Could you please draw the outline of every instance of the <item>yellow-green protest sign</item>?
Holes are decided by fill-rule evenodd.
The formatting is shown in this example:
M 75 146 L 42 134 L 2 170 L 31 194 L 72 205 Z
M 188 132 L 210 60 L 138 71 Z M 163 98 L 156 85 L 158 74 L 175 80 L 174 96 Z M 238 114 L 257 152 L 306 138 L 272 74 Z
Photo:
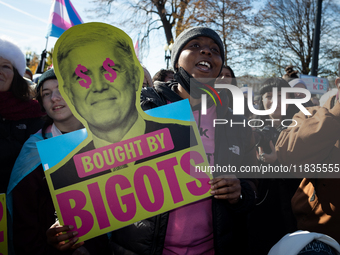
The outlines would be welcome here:
M 7 255 L 8 253 L 7 230 L 7 225 L 6 206 L 6 194 L 0 194 L 0 255 Z
M 135 55 L 132 40 L 121 30 L 108 24 L 98 23 L 88 23 L 72 27 L 59 38 L 55 46 L 53 61 L 56 75 L 58 79 L 60 92 L 74 115 L 83 123 L 87 131 L 87 138 L 62 160 L 54 166 L 42 160 L 53 201 L 61 224 L 74 225 L 80 242 L 150 217 L 210 196 L 210 186 L 208 182 L 211 178 L 211 174 L 202 172 L 195 173 L 195 166 L 208 166 L 205 151 L 195 122 L 152 117 L 142 111 L 139 99 L 144 76 L 143 69 Z M 189 103 L 180 110 L 188 113 L 190 119 L 191 109 Z M 172 104 L 163 107 L 164 112 L 172 110 Z M 57 153 L 59 147 L 55 144 L 49 147 L 54 149 L 52 153 Z M 53 138 L 38 143 L 52 143 L 57 139 Z

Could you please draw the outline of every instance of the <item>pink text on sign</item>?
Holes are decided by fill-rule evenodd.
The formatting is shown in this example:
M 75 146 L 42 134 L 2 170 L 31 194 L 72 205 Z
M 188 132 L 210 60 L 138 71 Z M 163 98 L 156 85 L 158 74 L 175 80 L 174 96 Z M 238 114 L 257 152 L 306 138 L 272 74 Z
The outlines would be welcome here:
M 171 193 L 171 199 L 174 204 L 184 201 L 184 198 L 182 189 L 186 189 L 193 196 L 201 196 L 209 192 L 211 185 L 207 182 L 211 179 L 205 172 L 199 172 L 199 178 L 195 178 L 184 180 L 177 175 L 176 171 L 183 171 L 189 175 L 194 170 L 196 165 L 204 162 L 202 155 L 196 151 L 189 151 L 181 155 L 162 160 L 156 163 L 156 167 L 146 166 L 141 166 L 137 168 L 131 181 L 126 176 L 119 174 L 113 175 L 108 179 L 104 185 L 100 185 L 96 182 L 87 185 L 87 190 L 90 194 L 89 199 L 84 192 L 79 190 L 71 190 L 61 193 L 56 196 L 59 205 L 61 216 L 65 225 L 74 225 L 73 231 L 78 231 L 78 238 L 88 233 L 94 226 L 97 222 L 100 230 L 110 227 L 115 221 L 109 222 L 111 214 L 117 221 L 124 222 L 131 221 L 135 216 L 140 217 L 140 212 L 156 212 L 161 209 L 165 203 L 169 202 L 169 197 L 165 197 L 165 190 L 169 189 Z M 165 175 L 166 182 L 163 187 L 159 177 Z M 89 211 L 86 207 L 90 208 L 94 208 L 94 212 Z M 138 203 L 143 207 L 138 211 Z M 82 224 L 77 224 L 76 219 L 80 220 Z M 149 185 L 151 194 L 146 190 Z M 124 191 L 123 195 L 120 191 Z M 108 204 L 108 208 L 104 205 Z M 143 218 L 138 218 L 137 221 Z
M 168 128 L 165 128 L 126 140 L 76 155 L 73 158 L 77 171 L 79 177 L 82 178 L 113 168 L 132 162 L 153 156 L 173 149 L 174 146 L 170 132 Z

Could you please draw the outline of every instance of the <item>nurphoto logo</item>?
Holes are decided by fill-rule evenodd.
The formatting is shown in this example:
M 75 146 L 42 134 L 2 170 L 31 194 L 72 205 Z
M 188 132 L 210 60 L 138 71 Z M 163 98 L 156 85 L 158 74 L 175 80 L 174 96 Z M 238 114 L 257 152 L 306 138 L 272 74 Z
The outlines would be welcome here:
M 282 87 L 281 90 L 281 102 L 282 116 L 286 116 L 286 105 L 293 104 L 306 115 L 312 115 L 302 104 L 309 101 L 311 97 L 311 94 L 309 90 L 302 88 L 296 88 Z M 216 94 L 217 98 L 221 101 L 219 96 L 215 89 L 227 89 L 231 92 L 233 99 L 233 115 L 244 115 L 245 112 L 244 107 L 244 102 L 245 98 L 241 89 L 236 86 L 228 84 L 215 84 L 213 89 L 211 86 L 207 85 L 212 92 Z M 273 102 L 270 109 L 265 110 L 261 110 L 255 109 L 253 99 L 253 88 L 248 87 L 248 94 L 247 99 L 248 107 L 251 113 L 258 116 L 265 116 L 274 113 L 278 105 L 278 90 L 275 86 L 272 90 L 272 94 Z M 236 125 L 241 125 L 246 126 L 246 124 L 251 127 L 260 127 L 264 125 L 263 120 L 257 119 L 249 119 L 248 121 L 244 120 L 243 122 L 232 122 L 232 120 L 229 121 L 225 119 L 213 119 L 213 126 L 230 123 L 231 126 Z M 202 93 L 201 98 L 201 111 L 202 115 L 207 115 L 207 95 Z M 303 93 L 307 96 L 304 98 L 287 98 L 287 93 Z M 297 124 L 295 120 L 289 119 L 281 119 L 281 125 L 287 127 L 290 125 L 285 125 L 285 121 L 289 123 L 293 122 L 295 123 L 294 127 Z M 216 101 L 213 95 L 208 90 L 202 89 L 204 91 L 212 98 L 216 105 Z M 265 121 L 271 121 L 273 127 L 274 125 L 274 121 L 280 121 L 273 119 L 269 119 Z M 258 122 L 262 123 L 262 125 L 251 125 L 254 124 Z

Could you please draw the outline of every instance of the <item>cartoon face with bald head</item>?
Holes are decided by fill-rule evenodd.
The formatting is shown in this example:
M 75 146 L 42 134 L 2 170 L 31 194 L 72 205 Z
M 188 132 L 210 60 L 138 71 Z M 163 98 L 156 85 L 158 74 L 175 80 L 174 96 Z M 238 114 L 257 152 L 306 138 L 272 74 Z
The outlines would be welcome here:
M 75 26 L 77 33 L 68 30 L 61 36 L 56 45 L 57 57 L 57 65 L 62 81 L 62 91 L 80 117 L 86 121 L 90 130 L 97 135 L 116 129 L 121 130 L 124 135 L 137 120 L 138 114 L 136 103 L 137 94 L 140 89 L 143 79 L 143 70 L 138 60 L 135 55 L 131 39 L 121 30 L 113 26 L 101 23 L 88 23 Z

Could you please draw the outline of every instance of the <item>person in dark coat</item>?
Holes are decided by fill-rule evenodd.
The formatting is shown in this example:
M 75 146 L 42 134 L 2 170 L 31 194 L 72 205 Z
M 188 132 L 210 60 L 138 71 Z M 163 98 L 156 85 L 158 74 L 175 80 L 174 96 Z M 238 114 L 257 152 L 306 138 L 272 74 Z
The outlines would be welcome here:
M 189 99 L 196 122 L 200 131 L 201 137 L 210 165 L 215 166 L 226 166 L 231 165 L 239 168 L 246 165 L 256 165 L 255 144 L 251 127 L 230 127 L 230 125 L 212 125 L 214 119 L 225 119 L 229 121 L 240 122 L 245 120 L 244 116 L 235 116 L 229 108 L 227 90 L 222 90 L 215 99 L 222 103 L 215 104 L 213 99 L 207 100 L 207 114 L 201 113 L 201 95 L 203 90 L 214 86 L 215 80 L 220 74 L 224 57 L 223 45 L 220 38 L 213 30 L 203 27 L 194 27 L 183 31 L 175 41 L 172 49 L 171 58 L 172 66 L 175 72 L 173 81 L 156 84 L 153 89 L 142 89 L 141 96 L 141 106 L 145 110 L 185 99 Z M 251 209 L 255 202 L 255 183 L 250 180 L 227 178 L 220 176 L 217 182 L 211 181 L 212 186 L 225 187 L 218 192 L 212 191 L 213 197 L 196 203 L 196 213 L 189 209 L 194 205 L 188 205 L 160 215 L 155 219 L 150 219 L 151 223 L 149 229 L 157 229 L 158 238 L 145 236 L 155 250 L 153 254 L 202 254 L 247 254 L 247 242 L 245 237 L 246 225 L 246 213 Z M 206 212 L 205 218 L 196 228 L 200 231 L 192 232 L 195 220 L 202 216 L 202 212 Z M 116 244 L 115 248 L 120 251 L 133 248 L 125 242 L 119 248 Z M 203 246 L 203 236 L 211 238 Z M 128 234 L 132 233 L 132 228 L 126 228 L 124 233 Z M 144 254 L 151 249 L 146 246 Z M 180 226 L 175 229 L 174 225 Z M 187 235 L 193 236 L 189 239 Z
M 7 188 L 11 172 L 16 159 L 23 145 L 30 135 L 38 131 L 43 126 L 43 120 L 40 118 L 44 115 L 37 101 L 33 99 L 33 91 L 28 85 L 23 77 L 26 63 L 25 56 L 16 44 L 4 38 L 0 38 L 0 163 L 1 167 L 0 172 L 0 193 L 6 193 Z

